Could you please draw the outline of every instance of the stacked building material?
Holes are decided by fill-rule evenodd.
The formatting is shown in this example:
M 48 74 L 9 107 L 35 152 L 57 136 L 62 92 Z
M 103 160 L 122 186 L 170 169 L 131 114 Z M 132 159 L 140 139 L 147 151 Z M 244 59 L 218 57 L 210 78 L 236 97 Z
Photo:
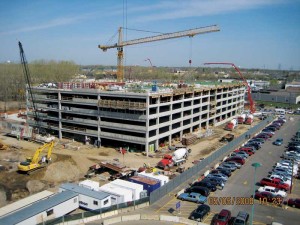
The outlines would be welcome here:
M 187 134 L 189 135 L 185 135 L 182 139 L 182 144 L 185 145 L 190 145 L 194 143 L 196 141 L 197 137 L 195 134 Z

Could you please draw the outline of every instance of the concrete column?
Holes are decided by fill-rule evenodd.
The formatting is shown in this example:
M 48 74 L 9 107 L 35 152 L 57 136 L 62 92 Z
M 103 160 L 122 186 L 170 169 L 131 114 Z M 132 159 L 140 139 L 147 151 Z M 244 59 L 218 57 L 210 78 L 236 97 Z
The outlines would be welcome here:
M 62 92 L 58 91 L 58 109 L 59 125 L 58 138 L 61 139 L 62 139 L 62 130 L 61 132 L 62 126 L 62 121 L 61 123 L 62 116 L 61 109 L 62 111 L 61 102 L 61 93 Z
M 100 135 L 101 129 L 100 121 L 101 123 L 100 109 L 99 104 L 97 104 L 98 116 L 98 127 L 97 125 L 98 132 L 97 139 L 100 143 L 101 145 L 101 139 Z M 97 97 L 98 101 L 99 102 L 101 98 L 100 94 L 99 93 Z
M 149 93 L 146 97 L 146 130 L 145 145 L 146 156 L 148 157 L 149 153 L 149 129 L 150 131 L 149 126 L 150 126 L 149 121 L 150 107 L 149 109 L 150 101 L 150 97 Z

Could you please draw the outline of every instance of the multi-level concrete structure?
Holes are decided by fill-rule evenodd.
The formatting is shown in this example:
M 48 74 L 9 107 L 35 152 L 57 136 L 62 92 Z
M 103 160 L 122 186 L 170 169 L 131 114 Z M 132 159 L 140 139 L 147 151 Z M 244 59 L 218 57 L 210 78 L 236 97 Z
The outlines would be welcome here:
M 241 84 L 230 84 L 221 86 L 205 86 L 198 88 L 188 88 L 168 89 L 157 91 L 145 91 L 135 92 L 127 90 L 119 91 L 106 91 L 94 88 L 75 88 L 71 89 L 33 88 L 36 105 L 39 111 L 38 115 L 41 121 L 40 125 L 49 132 L 58 136 L 59 138 L 66 137 L 82 141 L 90 140 L 93 145 L 95 141 L 104 145 L 116 146 L 120 147 L 125 145 L 147 152 L 157 149 L 159 144 L 167 141 L 170 143 L 173 138 L 181 138 L 184 134 L 189 133 L 202 128 L 206 128 L 219 125 L 231 119 L 244 109 L 244 103 L 245 87 Z M 28 112 L 29 117 L 28 121 L 29 125 L 35 126 L 34 121 L 29 118 L 33 116 L 32 112 Z M 28 101 L 26 105 L 30 105 Z

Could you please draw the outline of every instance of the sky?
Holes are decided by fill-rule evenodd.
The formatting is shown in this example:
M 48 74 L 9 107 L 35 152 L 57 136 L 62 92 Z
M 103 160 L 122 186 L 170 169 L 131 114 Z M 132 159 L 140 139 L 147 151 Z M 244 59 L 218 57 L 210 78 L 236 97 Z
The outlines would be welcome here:
M 149 58 L 153 66 L 179 67 L 188 66 L 191 58 L 193 67 L 203 66 L 204 62 L 231 62 L 242 68 L 300 70 L 300 0 L 1 0 L 0 5 L 0 62 L 12 61 L 18 63 L 20 59 L 18 45 L 18 40 L 22 42 L 26 57 L 29 62 L 36 60 L 69 60 L 81 65 L 117 65 L 117 50 L 113 48 L 103 52 L 97 45 L 114 44 L 118 42 L 117 32 L 119 27 L 124 27 L 123 40 L 128 40 L 157 35 L 161 33 L 169 33 L 213 25 L 219 25 L 220 32 L 200 34 L 192 38 L 186 37 L 129 46 L 125 47 L 124 65 L 150 66 Z

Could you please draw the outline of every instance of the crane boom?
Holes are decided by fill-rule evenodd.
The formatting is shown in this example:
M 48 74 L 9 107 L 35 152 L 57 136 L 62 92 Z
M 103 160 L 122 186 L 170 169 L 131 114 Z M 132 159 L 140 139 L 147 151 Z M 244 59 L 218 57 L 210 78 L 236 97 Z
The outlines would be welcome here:
M 210 26 L 192 29 L 171 33 L 169 33 L 153 36 L 142 38 L 127 41 L 123 41 L 122 38 L 122 27 L 119 28 L 118 33 L 119 31 L 119 36 L 118 43 L 117 43 L 113 45 L 98 45 L 98 48 L 102 49 L 103 51 L 107 51 L 107 49 L 116 48 L 117 48 L 118 52 L 118 64 L 117 77 L 118 81 L 122 81 L 124 77 L 123 76 L 123 47 L 131 45 L 133 45 L 145 43 L 158 41 L 176 38 L 184 37 L 189 36 L 187 37 L 192 37 L 196 35 L 201 34 L 220 31 L 219 27 L 216 25 L 214 25 Z
M 34 97 L 32 92 L 31 83 L 31 78 L 29 70 L 28 65 L 26 58 L 21 42 L 19 41 L 18 43 L 19 47 L 21 62 L 23 70 L 24 75 L 27 83 L 30 96 L 32 100 L 32 104 L 35 121 L 39 129 L 39 123 L 38 118 L 35 101 L 34 102 Z
M 247 96 L 250 106 L 250 112 L 253 113 L 256 111 L 255 106 L 255 104 L 252 98 L 251 93 L 251 88 L 239 69 L 234 63 L 226 62 L 212 62 L 208 63 L 204 63 L 204 65 L 210 65 L 215 64 L 219 65 L 217 64 L 229 65 L 231 66 L 236 70 L 243 81 L 243 82 L 247 88 Z

